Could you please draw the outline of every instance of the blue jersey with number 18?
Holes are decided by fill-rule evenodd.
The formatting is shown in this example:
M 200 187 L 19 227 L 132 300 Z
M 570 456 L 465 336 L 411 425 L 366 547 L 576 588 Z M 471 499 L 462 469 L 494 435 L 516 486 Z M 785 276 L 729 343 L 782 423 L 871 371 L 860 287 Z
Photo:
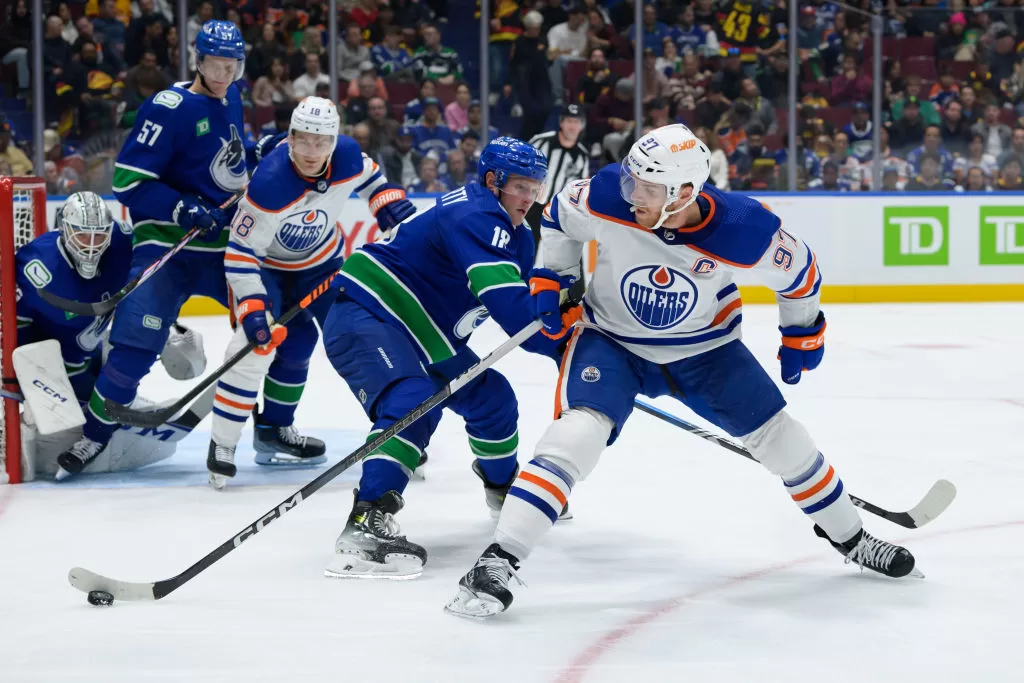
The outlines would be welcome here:
M 511 335 L 531 323 L 529 290 L 524 279 L 533 263 L 534 245 L 531 230 L 525 225 L 516 225 L 491 191 L 475 183 L 441 196 L 433 207 L 419 213 L 394 228 L 386 242 L 365 245 L 351 255 L 341 270 L 347 295 L 383 319 L 395 323 L 406 332 L 427 364 L 444 361 L 466 345 L 471 332 L 490 315 Z

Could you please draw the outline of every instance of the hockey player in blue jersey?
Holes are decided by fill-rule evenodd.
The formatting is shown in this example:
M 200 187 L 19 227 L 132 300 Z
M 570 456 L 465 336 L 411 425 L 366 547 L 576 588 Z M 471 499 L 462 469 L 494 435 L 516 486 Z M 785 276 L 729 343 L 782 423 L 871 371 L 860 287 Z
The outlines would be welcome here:
M 373 423 L 373 435 L 386 428 L 478 360 L 466 344 L 472 331 L 489 316 L 511 335 L 541 316 L 547 333 L 557 337 L 564 332 L 557 291 L 533 298 L 523 276 L 532 270 L 534 247 L 530 228 L 524 224 L 525 215 L 541 192 L 547 168 L 545 157 L 525 142 L 500 137 L 485 148 L 480 161 L 481 184 L 474 183 L 442 196 L 433 207 L 397 225 L 386 242 L 365 245 L 348 258 L 340 273 L 344 290 L 330 310 L 324 330 L 325 346 L 332 364 L 356 395 Z M 427 550 L 402 536 L 394 517 L 404 504 L 402 494 L 441 416 L 437 408 L 365 458 L 352 513 L 336 543 L 336 552 L 325 573 L 329 576 L 410 578 L 421 574 Z M 475 473 L 483 480 L 487 504 L 496 511 L 517 471 L 518 417 L 516 397 L 506 378 L 491 368 L 450 398 L 446 406 L 465 419 Z M 523 345 L 528 350 L 553 355 L 558 341 L 538 332 Z
M 386 232 L 416 211 L 401 187 L 388 183 L 377 164 L 367 157 L 352 138 L 338 135 L 340 120 L 335 105 L 326 98 L 308 97 L 298 104 L 291 116 L 288 141 L 267 155 L 255 173 L 233 221 L 225 257 L 225 271 L 240 325 L 225 353 L 230 357 L 251 340 L 262 345 L 226 373 L 217 384 L 212 432 L 207 464 L 212 485 L 219 490 L 236 471 L 234 457 L 241 430 L 256 400 L 260 383 L 279 354 L 285 359 L 279 372 L 264 382 L 264 408 L 256 427 L 257 463 L 268 464 L 271 459 L 314 464 L 324 461 L 325 445 L 319 440 L 300 436 L 292 425 L 296 405 L 306 382 L 310 359 L 319 338 L 316 322 L 322 326 L 332 298 L 324 294 L 285 327 L 272 327 L 274 315 L 290 308 L 341 266 L 345 240 L 337 224 L 342 209 L 353 192 L 367 201 L 381 229 Z M 263 447 L 271 430 L 277 443 Z M 280 442 L 290 449 L 282 452 Z
M 132 248 L 131 225 L 115 220 L 102 198 L 90 191 L 71 194 L 58 212 L 57 229 L 46 233 L 20 248 L 16 254 L 18 346 L 50 339 L 59 341 L 66 371 L 79 401 L 87 401 L 100 370 L 102 342 L 111 314 L 95 317 L 73 315 L 53 306 L 38 296 L 37 287 L 65 297 L 98 302 L 118 291 L 128 280 Z
M 18 345 L 22 346 L 52 339 L 58 342 L 65 370 L 77 398 L 83 403 L 88 400 L 101 367 L 103 342 L 112 315 L 94 317 L 70 314 L 50 304 L 39 296 L 37 289 L 42 288 L 67 298 L 79 297 L 91 301 L 99 301 L 121 289 L 128 280 L 132 253 L 131 226 L 126 222 L 115 220 L 103 199 L 91 191 L 71 194 L 57 212 L 56 229 L 46 233 L 20 248 L 16 254 Z M 159 355 L 170 376 L 180 379 L 189 379 L 200 374 L 205 366 L 200 337 L 191 330 L 182 329 L 173 333 Z M 44 455 L 38 442 L 35 454 L 38 469 L 43 459 L 53 464 L 60 451 Z M 113 457 L 122 466 L 144 464 L 147 458 Z M 139 451 L 152 449 L 135 443 Z M 173 449 L 160 449 L 168 456 Z
M 133 128 L 115 163 L 113 193 L 129 209 L 134 225 L 134 246 L 131 264 L 132 275 L 141 271 L 195 227 L 202 233 L 119 305 L 109 336 L 113 347 L 91 395 L 83 438 L 60 457 L 61 467 L 74 475 L 102 450 L 118 426 L 105 415 L 103 401 L 107 398 L 128 405 L 135 396 L 139 382 L 146 375 L 162 349 L 182 304 L 193 294 L 206 295 L 226 305 L 227 297 L 222 258 L 232 211 L 217 208 L 246 186 L 249 166 L 255 166 L 262 148 L 243 142 L 242 101 L 234 82 L 242 76 L 246 47 L 238 28 L 228 21 L 206 21 L 195 42 L 196 77 L 191 84 L 180 83 L 158 93 L 141 106 Z
M 682 124 L 657 128 L 635 142 L 624 161 L 601 169 L 592 179 L 572 182 L 555 195 L 544 212 L 539 263 L 561 274 L 576 272 L 584 245 L 595 239 L 599 244 L 597 262 L 583 302 L 584 322 L 577 326 L 566 348 L 556 391 L 557 416 L 537 445 L 533 457 L 510 488 L 491 544 L 461 581 L 446 609 L 456 615 L 483 618 L 505 611 L 513 600 L 508 584 L 553 522 L 575 486 L 593 471 L 604 448 L 617 440 L 638 396 L 673 396 L 707 420 L 742 441 L 756 460 L 780 479 L 787 494 L 814 525 L 814 530 L 850 561 L 890 577 L 903 577 L 914 571 L 914 557 L 906 549 L 869 535 L 837 472 L 820 451 L 803 425 L 788 414 L 782 393 L 740 339 L 741 303 L 734 273 L 744 270 L 777 293 L 782 341 L 779 351 L 782 381 L 793 385 L 822 362 L 826 319 L 819 308 L 820 270 L 810 247 L 783 228 L 780 219 L 752 198 L 726 194 L 706 185 L 710 172 L 710 150 Z M 743 497 L 734 490 L 725 494 L 734 503 Z

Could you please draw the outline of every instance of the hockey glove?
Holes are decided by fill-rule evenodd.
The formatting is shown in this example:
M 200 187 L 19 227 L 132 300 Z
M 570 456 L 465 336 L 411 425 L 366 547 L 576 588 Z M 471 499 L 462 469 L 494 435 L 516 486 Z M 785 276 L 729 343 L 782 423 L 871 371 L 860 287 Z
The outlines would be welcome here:
M 287 137 L 288 132 L 281 132 L 281 133 L 265 135 L 256 142 L 254 151 L 257 163 L 261 162 L 269 153 Z
M 556 339 L 563 337 L 582 316 L 582 308 L 578 305 L 572 305 L 563 312 L 560 307 L 562 290 L 572 286 L 576 279 L 569 277 L 563 278 L 553 271 L 545 268 L 536 268 L 530 271 L 529 281 L 533 317 L 541 320 L 543 326 L 542 333 L 549 338 Z
M 400 186 L 390 183 L 385 183 L 376 189 L 369 199 L 369 207 L 375 218 L 381 230 L 385 232 L 389 231 L 401 222 L 414 214 L 416 210 L 413 204 L 407 199 L 405 190 Z
M 814 322 L 810 327 L 790 326 L 779 328 L 782 335 L 782 344 L 779 348 L 778 357 L 781 362 L 781 373 L 783 381 L 789 384 L 797 384 L 800 380 L 802 371 L 815 369 L 821 362 L 824 350 L 824 335 L 826 324 L 823 312 L 819 312 Z
M 206 235 L 217 230 L 224 219 L 223 212 L 217 209 L 211 210 L 195 197 L 184 195 L 172 211 L 172 219 L 181 227 L 187 231 L 198 228 L 201 234 Z
M 272 325 L 272 318 L 267 308 L 267 301 L 260 297 L 250 297 L 240 301 L 237 308 L 237 319 L 242 325 L 245 334 L 248 340 L 259 345 L 254 351 L 259 355 L 267 355 L 287 338 L 287 328 L 279 325 Z

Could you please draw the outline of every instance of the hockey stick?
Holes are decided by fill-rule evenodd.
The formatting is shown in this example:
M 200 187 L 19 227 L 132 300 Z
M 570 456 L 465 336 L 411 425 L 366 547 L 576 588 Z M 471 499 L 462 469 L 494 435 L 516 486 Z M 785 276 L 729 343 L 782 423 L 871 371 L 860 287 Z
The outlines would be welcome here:
M 905 512 L 896 512 L 885 509 L 850 494 L 849 496 L 854 505 L 889 521 L 906 528 L 919 528 L 939 516 L 952 502 L 956 495 L 956 487 L 946 479 L 939 479 L 917 505 Z M 744 447 L 730 440 L 711 433 L 678 417 L 639 400 L 634 400 L 635 407 L 642 411 L 733 452 L 756 462 L 754 456 Z
M 12 400 L 18 402 L 24 402 L 25 398 L 21 393 L 9 391 L 5 389 L 0 389 L 0 398 Z
M 104 400 L 104 408 L 108 417 L 118 423 L 141 427 L 155 427 L 170 419 L 245 357 L 249 353 L 259 345 L 255 341 L 250 341 L 210 375 L 205 378 L 184 396 L 168 407 L 156 411 L 137 410 L 116 402 L 108 398 Z M 324 293 L 330 289 L 330 283 L 338 273 L 334 272 L 274 322 L 274 327 L 285 325 Z
M 65 311 L 79 315 L 96 317 L 105 315 L 110 312 L 133 291 L 148 279 L 166 263 L 189 244 L 201 231 L 197 226 L 184 234 L 179 241 L 122 288 L 108 299 L 95 303 L 74 301 L 50 292 L 43 288 L 37 288 L 37 292 L 43 300 L 52 305 Z M 234 194 L 217 208 L 223 209 L 229 209 L 237 203 L 246 194 L 244 189 Z
M 540 329 L 542 323 L 534 321 L 405 415 L 375 437 L 321 474 L 301 489 L 270 510 L 181 573 L 171 578 L 151 583 L 117 581 L 78 567 L 69 570 L 68 579 L 72 586 L 83 592 L 104 591 L 121 600 L 159 600 L 185 584 L 243 543 L 261 531 L 269 524 L 294 508 L 329 482 L 381 446 L 388 440 L 415 422 L 525 341 Z

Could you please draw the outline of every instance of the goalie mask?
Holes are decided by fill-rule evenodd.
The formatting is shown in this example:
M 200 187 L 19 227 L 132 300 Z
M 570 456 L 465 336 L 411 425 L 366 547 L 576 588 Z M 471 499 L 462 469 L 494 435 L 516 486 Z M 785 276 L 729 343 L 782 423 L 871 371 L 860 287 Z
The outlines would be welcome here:
M 78 192 L 69 197 L 58 212 L 57 227 L 60 233 L 61 245 L 80 276 L 85 279 L 91 279 L 96 276 L 102 256 L 110 244 L 114 225 L 114 219 L 107 205 L 99 195 L 91 192 Z

